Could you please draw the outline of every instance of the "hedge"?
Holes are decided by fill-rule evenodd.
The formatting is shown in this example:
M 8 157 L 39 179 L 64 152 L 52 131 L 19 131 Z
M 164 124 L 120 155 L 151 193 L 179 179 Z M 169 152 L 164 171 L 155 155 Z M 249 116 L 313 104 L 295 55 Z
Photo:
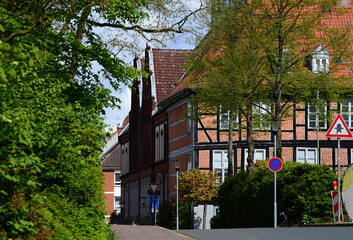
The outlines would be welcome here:
M 286 162 L 281 171 L 277 173 L 277 202 L 278 224 L 283 225 L 297 225 L 332 221 L 332 204 L 330 196 L 331 186 L 331 182 L 336 179 L 335 173 L 328 166 Z M 219 205 L 220 209 L 219 216 L 214 217 L 211 222 L 213 228 L 248 227 L 272 227 L 274 223 L 273 217 L 274 195 L 274 173 L 266 167 L 262 166 L 257 168 L 252 176 L 248 176 L 246 172 L 240 172 L 231 177 L 227 178 L 220 188 L 219 193 Z M 288 221 L 286 221 L 280 215 L 283 211 Z

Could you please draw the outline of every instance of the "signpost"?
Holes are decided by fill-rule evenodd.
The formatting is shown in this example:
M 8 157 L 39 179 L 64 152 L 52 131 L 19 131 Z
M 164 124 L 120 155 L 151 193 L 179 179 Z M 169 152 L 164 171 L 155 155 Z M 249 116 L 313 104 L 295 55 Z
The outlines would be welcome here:
M 270 170 L 274 172 L 274 228 L 277 228 L 277 201 L 276 178 L 276 173 L 282 169 L 283 165 L 283 163 L 281 159 L 276 157 L 272 157 L 268 162 L 268 166 Z
M 158 187 L 159 189 L 159 184 L 149 184 L 150 190 L 151 188 L 152 195 L 150 197 L 150 201 L 152 204 L 153 211 L 154 215 L 154 224 L 156 227 L 156 208 L 159 207 L 159 200 L 157 195 L 156 194 Z
M 341 176 L 340 169 L 340 137 L 353 137 L 353 136 L 347 125 L 344 120 L 340 113 L 338 114 L 329 129 L 326 134 L 326 137 L 337 137 L 338 143 L 338 160 L 337 158 L 338 166 L 338 212 L 338 216 L 341 216 L 341 198 L 340 179 L 341 179 L 340 174 Z M 337 222 L 341 222 L 341 218 L 339 217 Z
M 281 159 L 276 157 L 272 158 L 268 161 L 268 166 L 271 171 L 276 172 L 281 170 L 283 166 L 283 163 Z

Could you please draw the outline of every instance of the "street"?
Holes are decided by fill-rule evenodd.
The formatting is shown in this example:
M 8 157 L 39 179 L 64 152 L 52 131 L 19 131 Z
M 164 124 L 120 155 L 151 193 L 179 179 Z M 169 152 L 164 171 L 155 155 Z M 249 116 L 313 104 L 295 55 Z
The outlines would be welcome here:
M 216 239 L 227 240 L 333 240 L 337 239 L 344 240 L 348 240 L 353 239 L 353 227 L 293 227 L 291 228 L 256 228 L 222 229 L 200 230 L 185 230 L 179 231 L 182 233 L 200 240 L 212 240 Z
M 191 240 L 195 239 L 204 240 L 213 240 L 217 239 L 226 240 L 334 240 L 338 239 L 343 240 L 349 240 L 353 239 L 353 226 L 339 227 L 335 226 L 319 227 L 308 227 L 276 228 L 247 228 L 225 229 L 195 230 L 182 230 L 178 231 L 166 229 L 158 226 L 146 226 L 124 225 L 110 225 L 116 234 L 118 240 Z

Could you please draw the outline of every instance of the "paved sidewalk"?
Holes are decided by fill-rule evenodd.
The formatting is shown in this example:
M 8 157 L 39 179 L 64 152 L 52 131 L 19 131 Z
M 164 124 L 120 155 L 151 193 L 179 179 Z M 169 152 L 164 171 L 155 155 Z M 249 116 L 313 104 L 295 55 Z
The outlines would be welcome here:
M 190 237 L 181 233 L 167 229 L 157 226 L 152 226 L 142 225 L 144 226 L 136 225 L 117 225 L 113 224 L 115 225 L 111 225 L 112 230 L 116 233 L 117 240 L 195 240 L 195 238 Z

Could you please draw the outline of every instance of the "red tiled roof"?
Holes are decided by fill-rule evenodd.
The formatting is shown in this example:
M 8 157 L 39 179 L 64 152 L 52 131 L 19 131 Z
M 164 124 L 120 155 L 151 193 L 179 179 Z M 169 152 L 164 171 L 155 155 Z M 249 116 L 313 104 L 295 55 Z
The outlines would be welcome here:
M 348 50 L 351 54 L 353 53 L 353 8 L 351 7 L 338 7 L 333 11 L 331 11 L 326 14 L 327 18 L 323 21 L 323 25 L 324 25 L 331 29 L 347 29 L 348 33 L 348 38 L 351 43 Z M 353 76 L 352 73 L 353 68 L 345 64 L 340 66 L 339 67 L 338 71 L 333 74 L 338 77 L 339 76 Z M 344 60 L 345 63 L 352 63 L 353 61 L 353 57 L 352 55 L 350 57 L 345 57 Z M 321 33 L 317 33 L 319 36 L 323 34 Z
M 117 170 L 121 169 L 121 148 L 120 146 L 116 146 L 113 150 L 106 155 L 102 163 L 102 168 L 105 170 L 109 170 L 107 169 L 113 170 Z
M 323 25 L 331 29 L 347 29 L 349 38 L 351 43 L 349 49 L 349 51 L 352 55 L 353 51 L 353 6 L 349 7 L 338 7 L 326 13 L 326 17 L 322 21 L 322 25 Z M 336 77 L 346 76 L 347 77 L 353 76 L 353 67 L 349 64 L 353 64 L 353 55 L 344 59 L 345 64 L 340 64 L 337 69 L 333 74 Z M 188 87 L 189 87 L 188 82 L 194 77 L 191 75 L 186 75 L 178 84 L 169 95 L 170 96 L 175 94 Z M 325 37 L 322 31 L 318 30 L 316 33 L 317 37 L 321 38 L 322 40 L 327 39 L 327 35 Z M 207 57 L 211 57 L 216 53 L 212 52 L 207 54 Z M 317 46 L 324 43 L 318 42 Z M 331 63 L 334 64 L 333 60 L 332 58 Z M 316 46 L 313 46 L 313 50 L 314 50 Z
M 185 66 L 189 59 L 188 58 L 193 50 L 184 50 L 162 49 L 152 49 L 153 53 L 153 57 L 154 71 L 156 83 L 156 93 L 157 103 L 163 99 L 173 90 L 175 86 L 184 74 L 185 72 Z
M 125 118 L 122 125 L 122 129 L 123 129 L 128 125 L 129 121 L 129 113 Z M 119 133 L 120 135 L 121 130 Z

